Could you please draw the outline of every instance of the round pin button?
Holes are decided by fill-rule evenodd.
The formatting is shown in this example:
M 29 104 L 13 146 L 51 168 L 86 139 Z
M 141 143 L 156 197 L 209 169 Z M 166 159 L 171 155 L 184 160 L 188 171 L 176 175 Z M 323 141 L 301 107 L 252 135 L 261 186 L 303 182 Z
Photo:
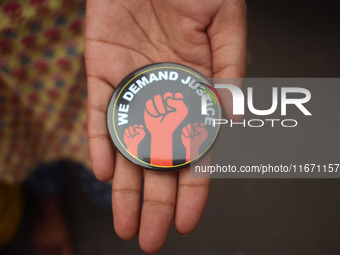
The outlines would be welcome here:
M 145 66 L 131 73 L 122 80 L 113 93 L 108 106 L 107 115 L 107 124 L 112 141 L 119 152 L 131 162 L 145 169 L 161 171 L 177 170 L 185 167 L 203 157 L 211 148 L 217 137 L 220 130 L 220 123 L 214 120 L 222 118 L 222 112 L 221 103 L 217 93 L 202 74 L 186 66 L 173 63 L 158 63 Z

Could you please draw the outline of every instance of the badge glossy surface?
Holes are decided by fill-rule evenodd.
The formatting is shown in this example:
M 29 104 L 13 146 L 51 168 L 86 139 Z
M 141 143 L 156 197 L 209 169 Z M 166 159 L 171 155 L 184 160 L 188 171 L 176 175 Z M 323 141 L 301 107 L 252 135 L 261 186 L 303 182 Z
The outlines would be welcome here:
M 222 113 L 221 104 L 218 96 L 205 77 L 193 69 L 182 65 L 171 63 L 158 63 L 143 67 L 133 72 L 123 79 L 115 90 L 110 100 L 107 112 L 107 124 L 112 141 L 120 153 L 126 158 L 135 164 L 147 169 L 161 171 L 175 170 L 186 167 L 203 157 L 211 148 L 217 137 L 220 129 L 220 125 L 214 125 L 214 119 L 222 119 Z

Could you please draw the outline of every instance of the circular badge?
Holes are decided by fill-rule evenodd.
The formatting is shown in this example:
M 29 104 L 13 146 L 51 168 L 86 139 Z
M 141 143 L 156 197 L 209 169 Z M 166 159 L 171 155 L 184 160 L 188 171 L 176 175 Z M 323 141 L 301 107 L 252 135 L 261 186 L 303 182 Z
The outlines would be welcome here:
M 211 148 L 217 137 L 220 130 L 220 125 L 218 119 L 222 118 L 221 102 L 216 92 L 205 77 L 193 69 L 182 65 L 171 63 L 158 63 L 143 67 L 133 72 L 123 79 L 115 90 L 108 105 L 107 118 L 108 130 L 115 146 L 124 157 L 135 164 L 149 170 L 166 171 L 183 168 L 203 157 Z

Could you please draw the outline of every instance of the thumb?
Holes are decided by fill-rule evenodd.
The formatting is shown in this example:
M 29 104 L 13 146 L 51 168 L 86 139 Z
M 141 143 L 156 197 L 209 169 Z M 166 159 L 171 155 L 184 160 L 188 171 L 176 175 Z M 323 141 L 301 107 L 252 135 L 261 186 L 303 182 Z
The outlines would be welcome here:
M 208 133 L 206 129 L 204 128 L 206 127 L 198 126 L 200 127 L 196 127 L 195 131 L 200 134 L 201 139 L 203 139 L 203 141 L 208 137 Z
M 171 107 L 172 108 L 179 109 L 183 108 L 181 109 L 186 109 L 186 106 L 183 100 L 181 99 L 172 98 L 168 98 L 167 101 L 167 105 Z
M 141 134 L 145 133 L 143 128 L 137 127 L 134 129 L 138 132 L 137 133 Z
M 195 131 L 202 132 L 200 131 L 206 128 L 202 126 L 196 126 L 195 129 Z
M 195 132 L 200 133 L 200 134 L 205 132 L 206 131 L 205 127 L 204 127 L 199 126 L 195 127 Z

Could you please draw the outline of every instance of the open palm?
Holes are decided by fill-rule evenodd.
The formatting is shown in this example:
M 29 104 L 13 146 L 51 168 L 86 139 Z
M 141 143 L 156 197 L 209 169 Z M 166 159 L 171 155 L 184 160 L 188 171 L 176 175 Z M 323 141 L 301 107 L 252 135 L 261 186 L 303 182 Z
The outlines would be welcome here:
M 131 239 L 139 233 L 140 247 L 147 252 L 155 252 L 163 246 L 173 219 L 178 233 L 185 234 L 192 232 L 197 225 L 203 211 L 208 195 L 209 179 L 191 179 L 189 169 L 184 169 L 179 172 L 160 172 L 145 171 L 144 198 L 142 213 L 140 218 L 140 203 L 143 175 L 143 171 L 122 157 L 113 147 L 106 125 L 106 109 L 113 90 L 126 75 L 138 68 L 148 64 L 159 62 L 174 62 L 192 67 L 207 77 L 243 77 L 245 73 L 246 49 L 246 8 L 243 0 L 216 0 L 212 1 L 192 0 L 151 1 L 147 0 L 87 0 L 85 54 L 88 82 L 88 144 L 93 170 L 99 180 L 107 181 L 113 178 L 112 204 L 115 231 L 122 239 Z

